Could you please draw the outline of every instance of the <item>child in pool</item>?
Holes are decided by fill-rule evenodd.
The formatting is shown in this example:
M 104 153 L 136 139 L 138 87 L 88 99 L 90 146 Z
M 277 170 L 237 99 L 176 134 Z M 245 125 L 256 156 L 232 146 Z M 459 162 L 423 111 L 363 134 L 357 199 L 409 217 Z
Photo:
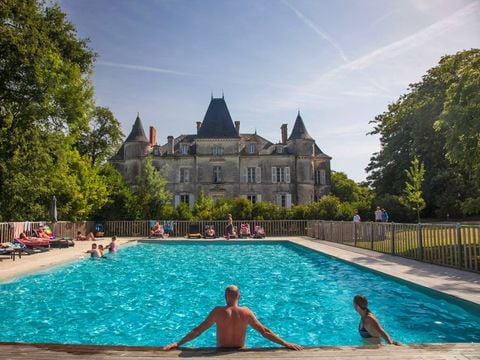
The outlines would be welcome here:
M 115 236 L 113 236 L 110 244 L 106 246 L 106 249 L 108 249 L 110 253 L 116 253 L 118 250 L 118 246 L 117 241 L 116 243 L 117 237 Z

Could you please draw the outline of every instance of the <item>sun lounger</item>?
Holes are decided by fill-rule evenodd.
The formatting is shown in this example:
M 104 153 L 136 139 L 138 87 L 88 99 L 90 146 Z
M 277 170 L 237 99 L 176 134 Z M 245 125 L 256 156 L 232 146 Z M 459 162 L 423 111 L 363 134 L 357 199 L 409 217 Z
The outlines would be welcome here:
M 263 227 L 261 226 L 255 226 L 255 229 L 252 237 L 255 238 L 264 238 L 265 236 L 265 231 Z
M 200 232 L 200 226 L 197 224 L 190 224 L 189 226 L 189 230 L 186 236 L 188 238 L 195 238 L 199 239 L 202 238 L 202 234 Z
M 20 244 L 24 247 L 28 249 L 36 250 L 40 252 L 48 251 L 50 248 L 50 240 L 42 240 L 44 239 L 36 240 L 35 240 L 13 239 L 12 243 L 15 244 Z
M 15 259 L 17 254 L 20 259 L 22 251 L 18 248 L 15 247 L 11 245 L 9 246 L 4 246 L 4 244 L 3 243 L 1 248 L 0 246 L 0 256 L 7 256 L 14 261 L 15 261 Z
M 247 238 L 251 236 L 250 227 L 251 226 L 247 223 L 242 223 L 244 224 L 241 224 L 239 237 L 242 238 Z

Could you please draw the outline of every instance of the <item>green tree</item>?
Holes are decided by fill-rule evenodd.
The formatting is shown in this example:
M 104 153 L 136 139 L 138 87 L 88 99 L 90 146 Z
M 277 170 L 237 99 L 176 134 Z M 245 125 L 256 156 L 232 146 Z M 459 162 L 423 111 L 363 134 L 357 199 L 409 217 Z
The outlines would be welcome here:
M 193 215 L 187 203 L 180 203 L 175 210 L 175 218 L 179 220 L 193 220 Z
M 198 198 L 195 203 L 193 209 L 193 214 L 197 219 L 208 220 L 212 220 L 213 214 L 214 203 L 212 198 L 205 195 L 203 188 L 201 188 Z
M 119 122 L 108 108 L 104 107 L 96 107 L 88 125 L 81 133 L 80 137 L 77 142 L 77 146 L 81 154 L 86 155 L 90 158 L 92 165 L 102 164 L 112 156 L 114 155 L 122 141 L 123 135 L 121 131 Z
M 480 183 L 474 174 L 478 160 L 478 120 L 478 84 L 480 80 L 478 68 L 480 56 L 480 50 L 474 49 L 441 58 L 438 65 L 428 71 L 421 82 L 410 85 L 408 93 L 400 97 L 398 101 L 388 106 L 387 111 L 377 116 L 373 122 L 374 126 L 373 134 L 380 134 L 381 150 L 373 155 L 367 168 L 370 183 L 378 198 L 386 195 L 401 196 L 406 179 L 406 171 L 410 166 L 410 160 L 414 153 L 425 165 L 425 175 L 423 196 L 427 205 L 424 212 L 427 216 L 440 216 L 457 209 L 466 214 L 479 214 L 480 210 L 468 205 L 473 203 L 478 204 L 477 195 L 480 191 Z M 445 188 L 450 193 L 445 196 Z
M 108 193 L 106 196 L 106 203 L 93 214 L 92 218 L 96 220 L 128 220 L 140 218 L 137 212 L 136 199 L 129 185 L 125 183 L 120 173 L 109 163 L 105 163 L 100 171 L 100 176 L 103 177 Z
M 346 173 L 332 171 L 331 182 L 331 193 L 347 204 L 343 206 L 342 218 L 346 218 L 351 211 L 349 210 L 353 209 L 352 216 L 355 209 L 358 210 L 361 219 L 366 220 L 371 218 L 374 194 L 372 190 L 368 186 L 368 184 L 357 183 L 347 177 Z
M 445 134 L 446 140 L 445 144 L 446 156 L 450 163 L 460 169 L 465 176 L 467 187 L 462 206 L 463 212 L 468 215 L 480 214 L 480 54 L 458 64 L 457 79 L 448 88 L 446 92 L 446 100 L 443 111 L 434 125 L 437 132 Z
M 57 5 L 47 6 L 41 1 L 27 0 L 23 1 L 5 0 L 0 3 L 0 125 L 0 219 L 6 220 L 47 219 L 51 195 L 57 195 L 60 219 L 84 219 L 104 203 L 105 187 L 96 170 L 89 167 L 89 160 L 79 155 L 74 146 L 82 129 L 87 126 L 89 114 L 93 111 L 93 91 L 90 76 L 95 55 L 87 46 L 87 41 L 76 37 L 75 29 Z
M 411 163 L 411 167 L 406 171 L 407 180 L 405 184 L 404 195 L 401 199 L 402 203 L 408 208 L 416 213 L 418 224 L 420 221 L 420 212 L 424 209 L 426 205 L 425 201 L 422 196 L 422 187 L 424 179 L 425 172 L 425 168 L 422 162 L 420 162 L 418 158 L 415 156 Z
M 146 157 L 142 162 L 142 168 L 140 176 L 137 177 L 133 187 L 133 191 L 136 198 L 136 202 L 138 211 L 138 216 L 143 219 L 157 219 L 161 218 L 162 212 L 162 208 L 171 202 L 172 198 L 172 194 L 166 189 L 167 182 L 154 167 L 151 157 Z

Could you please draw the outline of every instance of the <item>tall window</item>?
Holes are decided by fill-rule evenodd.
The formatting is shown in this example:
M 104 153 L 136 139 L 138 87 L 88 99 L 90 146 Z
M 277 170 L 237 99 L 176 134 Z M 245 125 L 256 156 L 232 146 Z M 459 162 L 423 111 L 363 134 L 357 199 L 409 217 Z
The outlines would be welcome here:
M 188 144 L 180 144 L 180 154 L 185 155 L 187 155 L 188 154 L 189 146 Z
M 247 182 L 250 183 L 255 183 L 256 181 L 256 168 L 254 167 L 249 167 L 247 170 Z
M 257 196 L 255 195 L 247 195 L 247 199 L 253 204 L 255 204 L 257 201 Z
M 189 194 L 181 194 L 180 197 L 180 203 L 187 203 L 185 204 L 189 205 Z
M 213 182 L 216 183 L 221 183 L 222 181 L 222 168 L 218 166 L 214 167 L 213 168 Z
M 249 143 L 248 146 L 248 153 L 251 154 L 255 154 L 256 152 L 256 144 L 254 143 Z
M 290 183 L 290 167 L 272 167 L 272 183 Z
M 326 183 L 326 173 L 325 169 L 317 169 L 315 172 L 315 184 L 325 185 Z
M 190 182 L 190 169 L 186 168 L 180 168 L 180 183 L 186 183 Z
M 222 156 L 224 154 L 224 150 L 223 147 L 217 145 L 212 148 L 212 155 L 215 156 Z
M 277 194 L 276 197 L 277 201 L 277 205 L 281 207 L 290 209 L 291 207 L 291 194 L 287 193 L 288 194 Z

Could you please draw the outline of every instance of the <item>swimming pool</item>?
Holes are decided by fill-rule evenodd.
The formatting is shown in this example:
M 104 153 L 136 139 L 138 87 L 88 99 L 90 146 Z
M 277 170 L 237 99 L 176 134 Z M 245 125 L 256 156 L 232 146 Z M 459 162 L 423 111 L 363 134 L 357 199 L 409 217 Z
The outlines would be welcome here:
M 249 306 L 263 323 L 286 340 L 304 345 L 359 345 L 364 344 L 357 331 L 359 319 L 351 304 L 354 294 L 361 293 L 369 298 L 371 308 L 392 338 L 405 343 L 480 342 L 480 307 L 468 307 L 451 299 L 346 263 L 288 242 L 166 242 L 143 244 L 124 248 L 107 259 L 85 259 L 48 271 L 20 278 L 12 282 L 0 284 L 0 341 L 157 346 L 176 341 L 205 318 L 212 307 L 224 303 L 224 288 L 230 284 L 239 285 L 241 292 L 241 305 Z M 215 333 L 213 327 L 187 346 L 215 346 Z M 247 347 L 276 346 L 250 329 L 247 338 Z

